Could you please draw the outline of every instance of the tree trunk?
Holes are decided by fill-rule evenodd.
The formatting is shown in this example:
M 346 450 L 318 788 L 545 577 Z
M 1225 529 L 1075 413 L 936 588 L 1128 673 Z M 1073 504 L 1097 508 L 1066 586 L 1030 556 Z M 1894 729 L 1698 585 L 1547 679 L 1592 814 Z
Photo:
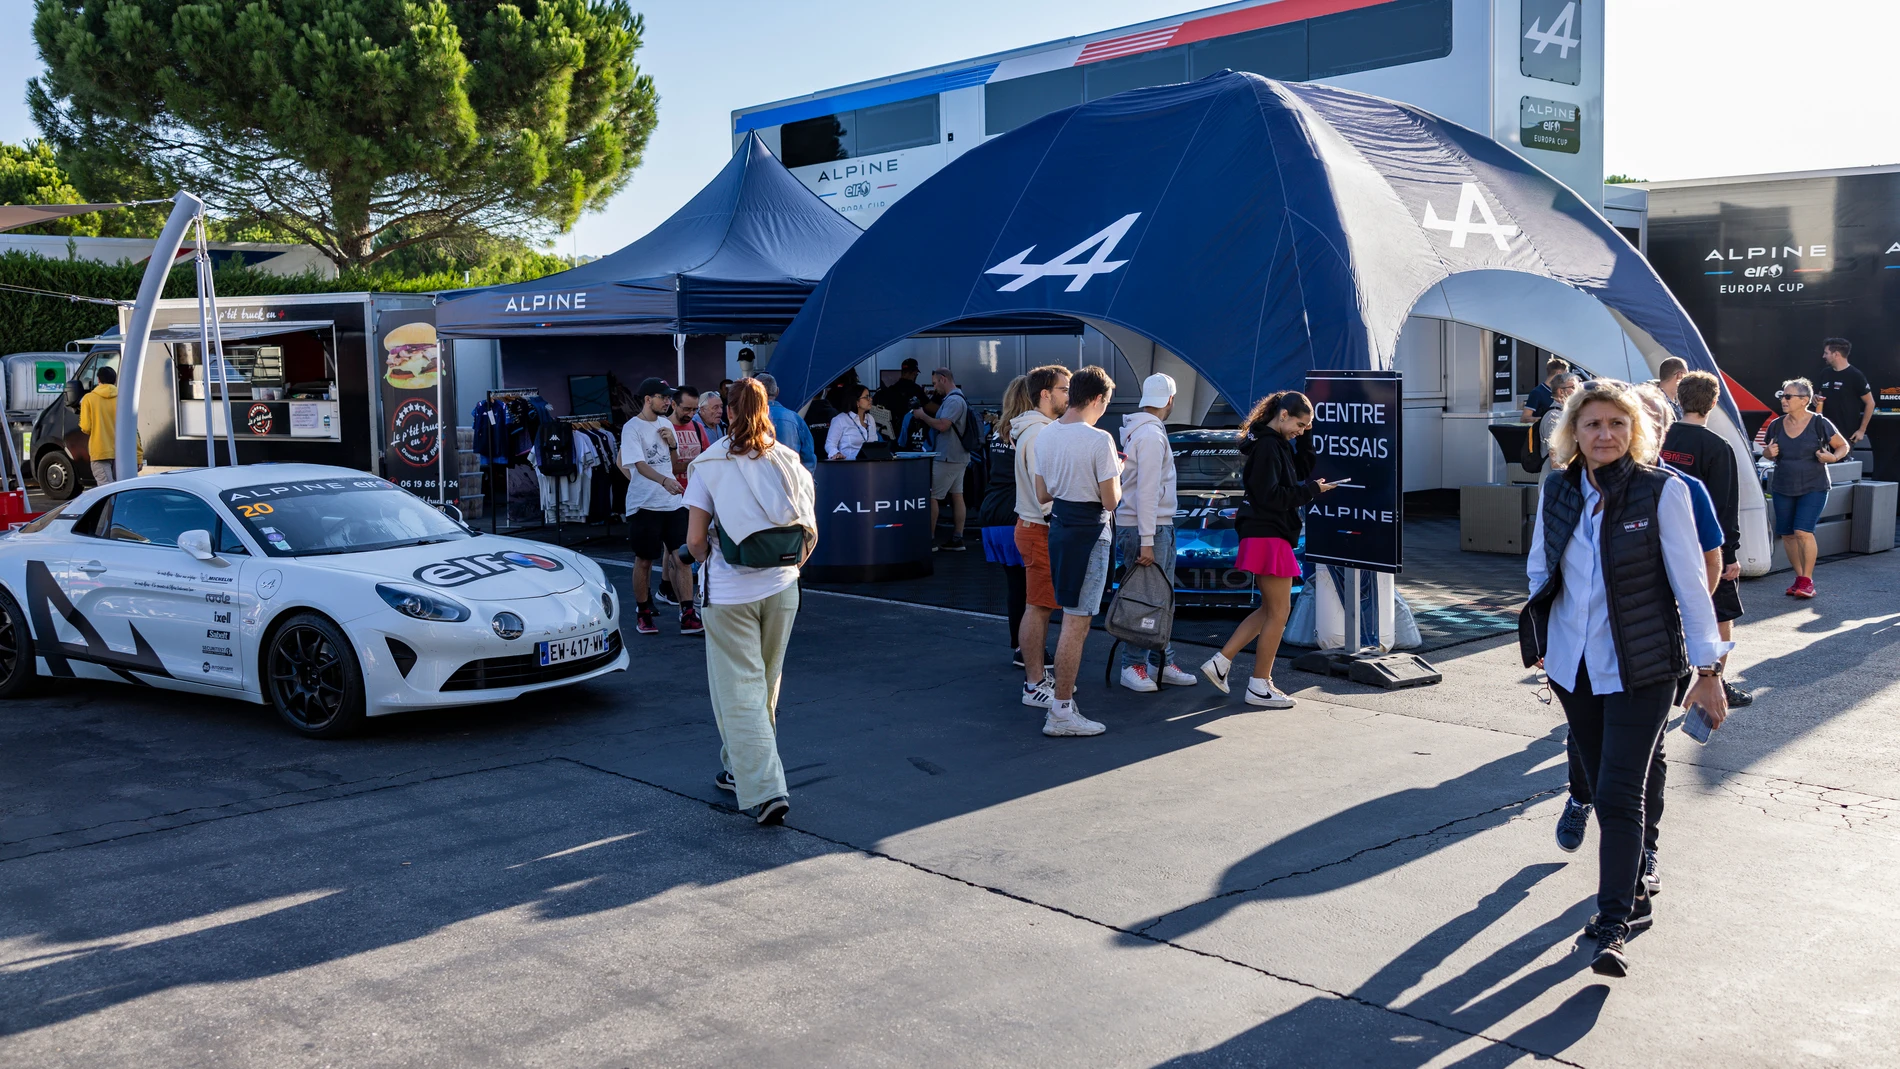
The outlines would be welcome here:
M 370 211 L 371 189 L 367 186 L 358 186 L 344 179 L 332 182 L 332 214 L 335 249 L 327 253 L 340 269 L 363 268 L 376 258 L 369 233 L 371 228 Z

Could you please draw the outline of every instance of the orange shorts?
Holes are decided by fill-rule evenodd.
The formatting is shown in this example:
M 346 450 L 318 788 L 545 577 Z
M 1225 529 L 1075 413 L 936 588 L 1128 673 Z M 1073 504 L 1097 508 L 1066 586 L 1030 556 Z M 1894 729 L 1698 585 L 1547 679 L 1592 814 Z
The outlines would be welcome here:
M 1016 547 L 1024 563 L 1026 579 L 1026 604 L 1049 610 L 1059 609 L 1054 592 L 1048 547 L 1048 526 L 1029 523 L 1018 518 L 1014 534 Z

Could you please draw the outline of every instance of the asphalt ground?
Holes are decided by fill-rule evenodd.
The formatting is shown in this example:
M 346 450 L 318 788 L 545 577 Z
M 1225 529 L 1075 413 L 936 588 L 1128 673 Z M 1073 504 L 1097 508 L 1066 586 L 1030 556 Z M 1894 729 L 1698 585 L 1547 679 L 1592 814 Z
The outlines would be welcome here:
M 1106 643 L 1092 643 L 1079 701 L 1111 730 L 1097 739 L 1043 739 L 1038 712 L 1020 706 L 993 619 L 808 591 L 791 648 L 780 715 L 794 808 L 786 828 L 758 829 L 711 782 L 718 765 L 698 638 L 631 635 L 636 671 L 501 706 L 379 720 L 361 738 L 324 744 L 288 736 L 262 708 L 100 684 L 66 684 L 0 708 L 0 1066 L 1288 1065 L 1874 1066 L 1900 1057 L 1900 554 L 1824 564 L 1816 601 L 1795 603 L 1753 582 L 1735 666 L 1760 697 L 1702 748 L 1674 732 L 1657 927 L 1633 941 L 1634 974 L 1608 982 L 1589 973 L 1577 939 L 1594 895 L 1594 844 L 1567 856 L 1551 840 L 1562 784 L 1561 713 L 1539 702 L 1506 637 L 1439 650 L 1443 685 L 1388 693 L 1279 669 L 1299 708 L 1258 712 L 1200 686 L 1141 696 L 1100 685 Z

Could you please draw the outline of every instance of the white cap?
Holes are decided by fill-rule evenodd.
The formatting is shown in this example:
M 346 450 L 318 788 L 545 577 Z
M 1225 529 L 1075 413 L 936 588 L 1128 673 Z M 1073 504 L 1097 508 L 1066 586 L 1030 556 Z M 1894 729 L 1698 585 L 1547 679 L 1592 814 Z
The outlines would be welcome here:
M 1144 380 L 1140 407 L 1157 408 L 1165 407 L 1176 394 L 1176 384 L 1172 377 L 1163 373 L 1156 373 L 1149 376 Z

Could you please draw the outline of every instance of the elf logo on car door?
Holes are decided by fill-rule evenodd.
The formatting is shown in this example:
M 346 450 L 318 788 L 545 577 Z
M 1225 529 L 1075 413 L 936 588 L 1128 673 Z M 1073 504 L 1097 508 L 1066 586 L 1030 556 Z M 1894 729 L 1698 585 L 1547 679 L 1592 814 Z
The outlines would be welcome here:
M 539 570 L 552 572 L 564 570 L 564 566 L 558 561 L 543 555 L 514 551 L 451 558 L 445 561 L 420 567 L 412 573 L 416 579 L 437 587 L 456 587 L 514 570 Z

